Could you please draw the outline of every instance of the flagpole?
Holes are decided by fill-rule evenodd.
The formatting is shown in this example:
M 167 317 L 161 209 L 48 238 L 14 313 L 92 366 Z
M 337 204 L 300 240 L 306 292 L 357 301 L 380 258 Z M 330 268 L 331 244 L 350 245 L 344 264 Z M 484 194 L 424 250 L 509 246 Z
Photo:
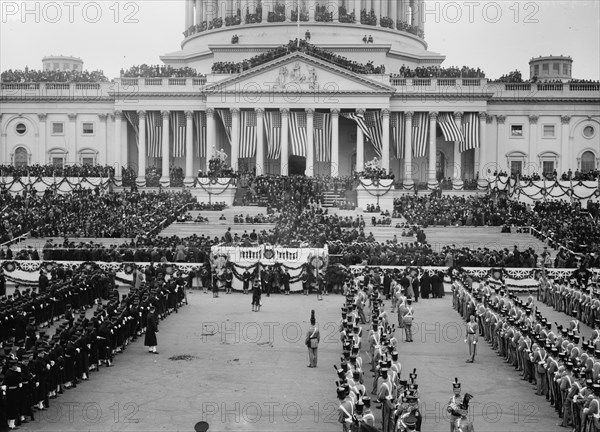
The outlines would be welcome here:
M 299 49 L 300 33 L 300 12 L 301 14 L 300 7 L 300 1 L 302 0 L 298 0 L 297 7 L 297 46 Z

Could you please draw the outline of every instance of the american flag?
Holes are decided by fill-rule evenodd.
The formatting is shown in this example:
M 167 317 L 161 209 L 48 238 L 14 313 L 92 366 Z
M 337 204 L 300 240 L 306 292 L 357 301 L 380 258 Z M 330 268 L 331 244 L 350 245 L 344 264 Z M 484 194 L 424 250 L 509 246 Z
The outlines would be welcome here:
M 479 118 L 478 113 L 466 113 L 463 118 L 462 130 L 464 137 L 464 142 L 461 143 L 460 147 L 460 151 L 463 152 L 472 149 L 479 148 L 480 144 L 479 131 Z
M 393 145 L 395 149 L 395 156 L 398 160 L 404 158 L 405 146 L 405 135 L 404 114 L 401 112 L 392 112 L 390 119 L 391 134 Z
M 413 157 L 417 158 L 420 157 L 425 157 L 427 154 L 427 146 L 429 130 L 429 116 L 427 112 L 419 112 L 414 114 L 413 121 L 412 146 L 413 153 Z
M 361 130 L 363 132 L 364 138 L 371 140 L 369 139 L 371 139 L 369 130 L 366 125 L 364 116 L 362 114 L 350 113 L 341 113 L 342 116 L 351 120 L 357 123 L 357 125 Z
M 171 111 L 170 116 L 170 122 L 173 139 L 172 141 L 173 145 L 171 155 L 172 153 L 172 157 L 185 157 L 186 126 L 186 120 L 185 113 L 181 111 Z
M 279 159 L 281 152 L 281 131 L 282 123 L 280 111 L 266 111 L 264 118 L 264 126 L 266 131 L 267 141 L 267 158 L 272 159 Z
M 382 139 L 383 131 L 382 124 L 382 120 L 380 111 L 368 111 L 365 115 L 365 121 L 367 128 L 369 131 L 369 139 L 373 146 L 375 150 L 378 157 L 382 158 L 382 152 L 383 146 Z
M 321 162 L 329 162 L 331 153 L 332 129 L 331 114 L 325 113 L 315 112 L 314 116 L 313 133 L 316 152 L 316 161 Z
M 147 137 L 147 156 L 157 158 L 162 156 L 162 114 L 158 111 L 147 111 L 146 129 Z
M 136 140 L 136 146 L 140 145 L 139 144 L 139 116 L 137 112 L 135 111 L 123 111 L 123 116 L 132 127 L 133 128 Z
M 194 111 L 194 140 L 196 152 L 195 152 L 197 157 L 206 157 L 206 111 Z
M 452 141 L 462 143 L 464 139 L 463 133 L 459 127 L 457 126 L 452 114 L 445 112 L 438 115 L 437 123 L 440 127 L 444 136 L 445 141 Z
M 230 144 L 230 146 L 232 141 L 231 138 L 232 120 L 232 116 L 230 110 L 228 109 L 217 109 L 216 111 L 217 113 L 221 119 L 224 126 L 227 137 Z
M 240 149 L 239 158 L 250 158 L 255 156 L 257 145 L 257 133 L 256 135 L 257 117 L 254 110 L 250 110 L 248 111 L 241 111 Z
M 306 157 L 307 141 L 307 129 L 306 112 L 290 112 L 289 120 L 290 128 L 290 133 L 292 144 L 292 155 Z

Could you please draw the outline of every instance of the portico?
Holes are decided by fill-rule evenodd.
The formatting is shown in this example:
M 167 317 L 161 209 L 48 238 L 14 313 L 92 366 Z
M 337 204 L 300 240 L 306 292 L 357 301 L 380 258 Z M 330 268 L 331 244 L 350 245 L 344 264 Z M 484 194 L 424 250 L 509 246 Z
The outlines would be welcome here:
M 397 89 L 375 75 L 360 75 L 300 52 L 296 52 L 238 74 L 217 77 L 205 87 L 203 100 L 196 102 L 181 100 L 175 104 L 153 104 L 165 108 L 159 113 L 154 109 L 151 120 L 160 123 L 160 131 L 148 128 L 150 107 L 138 110 L 137 157 L 138 172 L 142 177 L 148 162 L 147 157 L 159 136 L 164 144 L 155 156 L 154 166 L 162 166 L 162 183 L 168 180 L 169 162 L 181 156 L 185 172 L 186 185 L 193 181 L 199 171 L 208 172 L 210 160 L 218 153 L 227 155 L 226 162 L 236 169 L 255 169 L 257 173 L 346 176 L 363 170 L 365 162 L 377 157 L 381 168 L 394 172 L 408 185 L 413 181 L 437 182 L 439 150 L 444 150 L 446 161 L 453 164 L 447 175 L 459 180 L 462 174 L 460 154 L 484 144 L 486 121 L 486 102 L 484 97 L 473 97 L 456 100 L 440 100 L 439 95 L 398 94 Z M 451 126 L 462 134 L 467 119 L 476 119 L 478 128 L 472 129 L 477 136 L 472 148 L 465 147 L 458 138 L 450 141 L 438 132 Z M 125 121 L 115 121 L 115 135 L 122 138 Z M 431 111 L 432 99 L 437 97 L 435 111 Z M 118 112 L 115 117 L 120 120 L 124 115 Z

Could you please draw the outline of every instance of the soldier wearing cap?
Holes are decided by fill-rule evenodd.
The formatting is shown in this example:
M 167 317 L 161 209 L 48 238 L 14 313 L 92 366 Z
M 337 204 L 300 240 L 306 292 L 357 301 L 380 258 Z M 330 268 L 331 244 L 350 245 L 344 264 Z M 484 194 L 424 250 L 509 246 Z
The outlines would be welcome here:
M 449 402 L 447 410 L 450 415 L 450 432 L 455 432 L 455 422 L 461 416 L 457 415 L 457 410 L 460 405 L 462 405 L 463 399 L 461 395 L 461 384 L 458 380 L 456 377 L 453 383 L 452 382 L 454 395 L 452 397 Z
M 351 430 L 354 419 L 354 405 L 351 398 L 349 394 L 344 387 L 338 385 L 337 392 L 337 396 L 340 403 L 338 410 L 338 422 L 342 424 L 342 432 L 350 432 Z
M 466 362 L 469 363 L 473 363 L 475 358 L 477 348 L 477 344 L 479 333 L 479 326 L 476 320 L 474 315 L 470 315 L 470 321 L 467 325 L 467 337 L 466 341 L 469 347 L 469 357 Z
M 317 368 L 317 357 L 318 345 L 320 341 L 320 333 L 317 325 L 316 324 L 315 311 L 311 310 L 310 325 L 306 335 L 305 342 L 308 349 L 309 357 L 309 363 L 307 367 L 312 368 Z

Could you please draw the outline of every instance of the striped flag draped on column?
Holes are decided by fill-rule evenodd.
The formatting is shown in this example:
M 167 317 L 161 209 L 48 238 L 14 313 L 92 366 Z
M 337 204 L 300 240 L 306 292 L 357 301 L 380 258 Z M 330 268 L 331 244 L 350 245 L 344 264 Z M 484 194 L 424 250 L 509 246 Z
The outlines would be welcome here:
M 195 111 L 193 119 L 194 125 L 194 140 L 196 151 L 196 157 L 206 157 L 206 112 L 202 111 Z
M 479 117 L 478 113 L 466 113 L 463 117 L 463 121 L 462 130 L 464 137 L 464 142 L 461 143 L 460 150 L 462 152 L 472 149 L 479 148 L 480 144 L 479 133 Z
M 218 115 L 221 119 L 225 129 L 226 134 L 228 141 L 231 146 L 231 141 L 232 117 L 231 113 L 229 109 L 216 109 L 216 111 Z
M 355 122 L 361 130 L 363 132 L 364 138 L 369 139 L 370 141 L 371 138 L 369 130 L 366 125 L 364 116 L 362 114 L 350 113 L 341 113 L 342 116 L 351 120 Z
M 281 115 L 280 111 L 266 111 L 264 118 L 264 127 L 266 132 L 267 142 L 267 158 L 272 159 L 279 159 L 281 152 Z
M 454 120 L 452 113 L 443 112 L 438 115 L 437 122 L 441 129 L 445 139 L 445 141 L 454 141 L 462 143 L 464 140 L 463 132 L 459 128 Z
M 391 137 L 393 145 L 395 149 L 395 156 L 397 159 L 401 159 L 405 157 L 404 153 L 405 139 L 405 135 L 404 114 L 401 112 L 392 112 L 390 119 Z
M 137 112 L 135 111 L 122 111 L 123 115 L 127 121 L 132 127 L 133 128 L 136 140 L 135 142 L 137 147 L 138 144 L 139 146 L 139 116 Z
M 172 157 L 183 157 L 185 154 L 186 128 L 186 120 L 184 112 L 180 111 L 171 111 L 170 116 L 170 126 L 173 138 L 172 141 L 173 144 L 171 153 Z
M 414 114 L 413 120 L 412 149 L 413 157 L 417 158 L 420 157 L 425 157 L 427 154 L 427 146 L 429 135 L 429 116 L 427 112 L 419 112 Z
M 289 124 L 290 126 L 289 130 L 291 138 L 292 148 L 292 155 L 306 157 L 307 141 L 307 118 L 305 112 L 290 112 L 289 119 Z
M 316 152 L 316 161 L 323 162 L 330 162 L 332 134 L 331 114 L 316 112 L 314 114 L 313 133 Z
M 162 156 L 162 114 L 158 111 L 148 111 L 147 114 L 146 128 L 147 146 L 147 156 L 157 158 Z
M 365 114 L 365 121 L 367 128 L 369 131 L 369 137 L 368 137 L 374 148 L 378 157 L 382 158 L 382 148 L 383 150 L 382 137 L 383 133 L 382 126 L 382 119 L 380 111 L 367 111 Z
M 257 135 L 256 131 L 257 121 L 257 117 L 254 109 L 249 111 L 241 111 L 240 143 L 239 158 L 250 158 L 255 156 L 257 145 Z

